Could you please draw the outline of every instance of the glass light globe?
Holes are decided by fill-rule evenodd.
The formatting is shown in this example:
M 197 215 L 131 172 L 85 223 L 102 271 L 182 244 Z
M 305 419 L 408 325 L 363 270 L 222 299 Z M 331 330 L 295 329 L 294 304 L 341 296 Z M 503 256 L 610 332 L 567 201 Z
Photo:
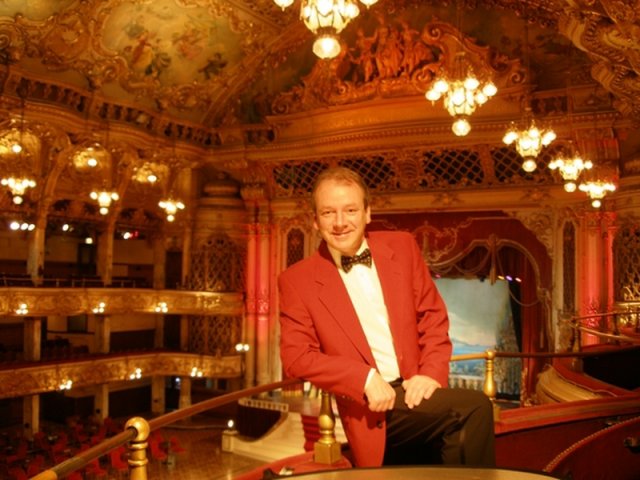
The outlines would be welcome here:
M 334 35 L 327 34 L 323 34 L 318 36 L 314 42 L 313 47 L 313 53 L 317 56 L 322 59 L 329 59 L 334 58 L 340 53 L 341 49 L 339 42 Z
M 488 97 L 490 97 L 494 96 L 497 92 L 497 88 L 495 84 L 491 81 L 489 82 L 483 86 L 482 92 Z
M 453 133 L 457 136 L 463 136 L 467 135 L 470 131 L 471 127 L 467 119 L 462 117 L 455 120 L 452 126 Z
M 522 168 L 525 172 L 530 173 L 536 170 L 537 166 L 535 159 L 529 158 L 527 160 L 526 158 L 522 165 Z
M 575 192 L 577 187 L 575 182 L 566 182 L 564 185 L 564 190 L 569 193 Z

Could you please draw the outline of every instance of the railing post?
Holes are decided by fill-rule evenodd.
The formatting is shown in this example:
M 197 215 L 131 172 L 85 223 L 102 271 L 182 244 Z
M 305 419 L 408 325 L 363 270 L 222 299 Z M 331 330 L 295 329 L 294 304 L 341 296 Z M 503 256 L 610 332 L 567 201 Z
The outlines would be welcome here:
M 323 390 L 321 394 L 321 404 L 318 419 L 319 430 L 320 436 L 318 440 L 314 445 L 314 462 L 324 464 L 331 464 L 335 463 L 341 459 L 341 448 L 336 439 L 334 431 L 335 425 L 335 417 L 333 413 L 331 402 L 331 395 L 327 392 Z
M 484 394 L 490 399 L 493 405 L 494 417 L 494 421 L 499 420 L 499 409 L 496 403 L 497 390 L 494 375 L 494 360 L 496 356 L 495 351 L 491 350 L 487 350 L 485 353 L 485 379 L 483 389 Z
M 133 417 L 126 422 L 125 429 L 132 427 L 136 429 L 137 433 L 136 437 L 130 442 L 128 459 L 129 469 L 129 480 L 147 480 L 147 466 L 148 462 L 146 450 L 148 445 L 147 441 L 150 431 L 149 423 L 143 417 Z

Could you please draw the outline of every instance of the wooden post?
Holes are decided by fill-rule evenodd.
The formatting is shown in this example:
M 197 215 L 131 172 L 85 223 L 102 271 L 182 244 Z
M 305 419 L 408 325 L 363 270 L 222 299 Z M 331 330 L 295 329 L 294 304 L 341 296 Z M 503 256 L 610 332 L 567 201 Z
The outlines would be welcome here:
M 331 404 L 331 395 L 327 392 L 323 390 L 321 395 L 321 403 L 320 412 L 318 417 L 318 421 L 320 437 L 314 445 L 314 462 L 324 464 L 333 464 L 337 462 L 341 459 L 341 446 L 337 441 L 334 433 L 335 423 L 335 418 Z
M 495 351 L 489 350 L 485 352 L 486 356 L 485 373 L 485 383 L 484 381 L 483 391 L 491 401 L 493 405 L 494 415 L 494 421 L 499 420 L 499 409 L 496 403 L 497 388 L 495 382 L 494 373 Z
M 147 480 L 147 468 L 148 460 L 146 452 L 148 444 L 147 440 L 150 432 L 150 428 L 148 423 L 143 417 L 133 417 L 126 422 L 125 429 L 131 427 L 135 428 L 138 433 L 134 439 L 129 443 L 129 456 L 128 460 L 129 468 L 129 476 L 130 480 Z

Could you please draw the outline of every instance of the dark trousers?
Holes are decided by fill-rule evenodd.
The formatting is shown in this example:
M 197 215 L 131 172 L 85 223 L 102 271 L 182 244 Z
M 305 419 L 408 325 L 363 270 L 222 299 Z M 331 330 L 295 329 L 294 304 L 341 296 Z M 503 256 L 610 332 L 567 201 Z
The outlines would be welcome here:
M 463 389 L 437 389 L 429 400 L 423 400 L 419 406 L 409 409 L 404 402 L 404 390 L 398 382 L 392 382 L 396 393 L 395 408 L 387 413 L 387 432 L 384 465 L 452 464 L 463 465 L 495 466 L 493 407 L 489 399 L 481 392 Z

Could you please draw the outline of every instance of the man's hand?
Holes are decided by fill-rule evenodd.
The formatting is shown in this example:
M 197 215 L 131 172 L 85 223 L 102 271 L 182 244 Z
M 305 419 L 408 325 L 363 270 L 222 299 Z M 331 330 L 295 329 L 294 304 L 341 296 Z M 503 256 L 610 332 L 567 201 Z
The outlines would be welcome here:
M 424 375 L 415 375 L 407 380 L 403 381 L 402 386 L 405 391 L 405 402 L 410 409 L 420 404 L 422 400 L 430 398 L 433 393 L 436 389 L 441 387 L 440 383 L 428 376 Z
M 395 401 L 395 392 L 392 386 L 382 378 L 376 370 L 365 387 L 365 394 L 367 398 L 369 409 L 375 412 L 381 412 L 393 409 Z

